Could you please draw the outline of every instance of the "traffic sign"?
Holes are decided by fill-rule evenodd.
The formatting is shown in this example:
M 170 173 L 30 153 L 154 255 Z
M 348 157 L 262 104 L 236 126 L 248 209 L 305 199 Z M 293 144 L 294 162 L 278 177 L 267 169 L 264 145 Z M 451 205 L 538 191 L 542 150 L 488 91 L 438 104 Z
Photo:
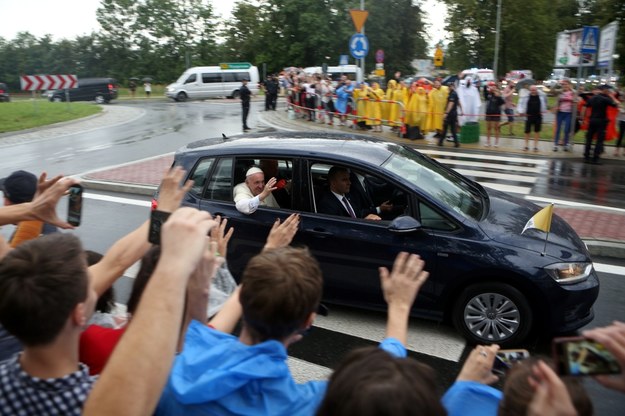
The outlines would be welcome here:
M 32 91 L 54 89 L 68 89 L 77 87 L 77 79 L 76 75 L 26 75 L 20 77 L 21 89 L 25 91 Z
M 220 63 L 219 65 L 222 70 L 233 69 L 248 69 L 252 67 L 251 63 L 245 62 L 237 62 L 235 63 Z
M 369 43 L 367 38 L 364 34 L 356 33 L 351 38 L 349 43 L 351 55 L 356 59 L 363 59 L 367 55 L 369 48 Z
M 365 10 L 353 9 L 349 11 L 356 30 L 357 32 L 361 32 L 362 28 L 364 24 L 367 19 L 368 15 L 369 12 Z
M 581 53 L 597 53 L 598 48 L 599 30 L 598 26 L 584 26 L 583 29 L 582 42 L 580 50 Z
M 384 52 L 382 49 L 378 49 L 375 54 L 375 58 L 377 63 L 382 63 L 384 60 Z

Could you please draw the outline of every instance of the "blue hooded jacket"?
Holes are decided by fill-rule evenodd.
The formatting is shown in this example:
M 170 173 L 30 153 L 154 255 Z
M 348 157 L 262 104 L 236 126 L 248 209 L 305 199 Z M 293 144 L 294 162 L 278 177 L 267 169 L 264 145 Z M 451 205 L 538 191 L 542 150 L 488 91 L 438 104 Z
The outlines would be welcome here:
M 192 321 L 187 332 L 183 352 L 178 355 L 156 411 L 157 415 L 313 415 L 323 398 L 327 385 L 327 381 L 313 381 L 298 385 L 293 379 L 287 364 L 287 351 L 282 343 L 272 340 L 250 346 L 242 343 L 234 336 L 217 331 L 197 321 Z M 395 356 L 406 356 L 406 349 L 396 339 L 387 339 L 379 346 Z

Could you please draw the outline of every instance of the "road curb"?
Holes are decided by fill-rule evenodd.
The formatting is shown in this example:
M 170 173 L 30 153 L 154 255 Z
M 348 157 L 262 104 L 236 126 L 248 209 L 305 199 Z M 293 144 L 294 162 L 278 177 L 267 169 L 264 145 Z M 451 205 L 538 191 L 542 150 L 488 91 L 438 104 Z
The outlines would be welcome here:
M 586 239 L 588 240 L 583 240 L 592 256 L 602 257 L 617 258 L 621 259 L 625 258 L 625 244 L 620 242 L 606 240 Z

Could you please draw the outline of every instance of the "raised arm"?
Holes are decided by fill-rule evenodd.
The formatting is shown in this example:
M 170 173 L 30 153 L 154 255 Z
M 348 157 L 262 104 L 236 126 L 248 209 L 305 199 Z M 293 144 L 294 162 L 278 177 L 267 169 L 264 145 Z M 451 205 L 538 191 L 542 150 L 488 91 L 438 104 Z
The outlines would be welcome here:
M 89 268 L 93 278 L 94 289 L 99 296 L 111 286 L 124 272 L 128 268 L 140 259 L 151 246 L 147 239 L 150 221 L 148 220 L 136 229 L 119 240 L 107 251 L 102 260 Z M 161 183 L 158 205 L 158 210 L 166 212 L 173 212 L 178 208 L 183 197 L 193 183 L 189 181 L 181 187 L 180 184 L 185 174 L 181 168 L 177 167 L 166 172 Z
M 386 338 L 395 338 L 405 346 L 407 341 L 408 320 L 410 311 L 419 290 L 430 274 L 423 270 L 425 263 L 418 255 L 402 252 L 397 255 L 391 273 L 384 266 L 379 269 L 381 284 L 385 300 L 388 306 L 386 333 Z
M 206 235 L 215 224 L 209 213 L 190 208 L 180 208 L 172 214 L 163 227 L 161 236 L 162 248 L 161 256 L 153 275 L 147 285 L 137 309 L 124 335 L 120 341 L 85 404 L 83 416 L 123 414 L 128 416 L 152 414 L 157 404 L 173 362 L 183 313 L 185 293 L 188 280 L 202 258 L 206 249 Z

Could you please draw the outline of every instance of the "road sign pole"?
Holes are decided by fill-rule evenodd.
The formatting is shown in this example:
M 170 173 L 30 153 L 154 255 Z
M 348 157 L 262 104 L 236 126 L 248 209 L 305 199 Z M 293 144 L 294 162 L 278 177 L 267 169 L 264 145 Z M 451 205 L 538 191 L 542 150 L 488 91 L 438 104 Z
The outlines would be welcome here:
M 365 73 L 365 57 L 363 56 L 361 60 L 361 73 L 363 78 L 362 81 L 364 81 Z M 364 0 L 361 0 L 360 3 L 360 8 L 361 10 L 365 10 L 364 5 Z M 363 24 L 361 32 L 364 36 L 365 32 L 365 25 Z

